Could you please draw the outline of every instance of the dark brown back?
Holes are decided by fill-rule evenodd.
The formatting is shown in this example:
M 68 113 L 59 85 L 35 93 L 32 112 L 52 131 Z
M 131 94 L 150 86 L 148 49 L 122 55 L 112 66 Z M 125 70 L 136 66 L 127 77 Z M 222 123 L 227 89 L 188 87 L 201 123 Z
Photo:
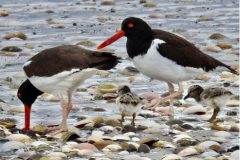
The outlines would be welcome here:
M 119 58 L 112 54 L 113 53 L 103 52 L 99 52 L 85 49 L 76 45 L 61 45 L 63 46 L 59 46 L 52 48 L 44 50 L 38 54 L 32 57 L 29 61 L 33 61 L 30 63 L 31 64 L 24 67 L 24 71 L 25 71 L 28 77 L 35 76 L 51 76 L 66 70 L 67 71 L 73 69 L 95 68 L 103 70 L 108 70 L 112 68 L 119 62 Z

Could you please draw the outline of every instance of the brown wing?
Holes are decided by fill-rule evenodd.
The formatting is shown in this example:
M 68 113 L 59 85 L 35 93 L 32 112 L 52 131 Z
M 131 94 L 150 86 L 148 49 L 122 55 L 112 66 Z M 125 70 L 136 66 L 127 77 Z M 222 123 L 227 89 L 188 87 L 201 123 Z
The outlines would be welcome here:
M 214 69 L 219 66 L 223 66 L 229 69 L 232 73 L 237 74 L 239 74 L 238 73 L 227 65 L 202 52 L 196 47 L 191 43 L 184 39 L 176 35 L 165 31 L 159 30 L 153 30 L 154 34 L 154 38 L 158 38 L 165 41 L 167 43 L 160 44 L 158 50 L 161 55 L 166 58 L 170 59 L 180 65 L 187 67 L 201 68 L 206 71 L 209 71 Z
M 233 94 L 229 91 L 223 88 L 209 88 L 207 89 L 206 89 L 202 92 L 200 96 L 201 96 L 201 98 L 205 99 L 212 98 L 228 94 L 230 95 Z
M 77 68 L 81 69 L 88 68 L 94 68 L 106 70 L 113 68 L 119 61 L 119 58 L 115 56 L 111 53 L 105 52 L 100 52 L 88 50 L 78 46 L 74 45 L 63 45 L 61 46 L 60 46 L 44 50 L 30 59 L 29 61 L 31 61 L 30 65 L 25 65 L 24 70 L 28 77 L 35 76 L 51 76 L 66 70 L 76 69 Z
M 119 100 L 120 103 L 125 104 L 130 104 L 135 105 L 139 104 L 141 100 L 140 99 L 137 95 L 131 93 L 127 93 L 122 95 L 121 96 Z

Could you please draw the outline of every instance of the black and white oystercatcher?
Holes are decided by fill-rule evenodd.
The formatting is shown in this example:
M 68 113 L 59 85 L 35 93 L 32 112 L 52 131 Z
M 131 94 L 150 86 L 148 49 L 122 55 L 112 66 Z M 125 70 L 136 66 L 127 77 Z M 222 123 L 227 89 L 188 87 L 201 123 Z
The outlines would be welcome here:
M 67 125 L 67 118 L 70 111 L 72 107 L 72 92 L 85 80 L 89 78 L 97 73 L 98 69 L 103 70 L 108 70 L 113 68 L 118 62 L 118 58 L 111 53 L 105 52 L 99 52 L 85 49 L 75 45 L 64 45 L 44 50 L 30 59 L 24 64 L 23 68 L 28 78 L 26 81 L 24 81 L 18 90 L 17 96 L 21 100 L 25 107 L 25 126 L 24 130 L 30 130 L 30 117 L 31 107 L 37 97 L 45 92 L 54 95 L 60 99 L 62 110 L 63 108 L 63 115 L 61 124 L 58 129 L 55 133 L 57 133 L 68 130 Z
M 201 73 L 211 71 L 219 67 L 223 67 L 227 69 L 234 74 L 239 74 L 229 66 L 225 64 L 202 52 L 191 43 L 183 38 L 171 33 L 162 30 L 152 29 L 146 22 L 141 19 L 133 17 L 130 17 L 125 19 L 122 23 L 121 30 L 101 44 L 96 48 L 99 49 L 103 48 L 108 45 L 109 45 L 123 36 L 127 36 L 127 41 L 126 46 L 128 55 L 133 61 L 137 69 L 144 74 L 151 78 L 167 82 L 169 90 L 170 95 L 165 98 L 158 98 L 158 100 L 144 108 L 154 108 L 161 103 L 170 100 L 170 114 L 173 115 L 169 118 L 173 118 L 174 114 L 172 104 L 173 106 L 173 98 L 181 94 L 184 89 L 180 82 L 192 79 Z M 173 83 L 178 84 L 179 88 L 177 92 L 174 92 L 174 88 Z
M 130 88 L 129 87 L 124 85 L 125 86 L 121 86 L 118 91 L 118 97 L 116 99 L 116 103 L 121 114 L 121 125 L 123 125 L 125 115 L 129 116 L 133 116 L 132 117 L 131 125 L 135 126 L 135 119 L 137 112 L 141 109 L 142 105 L 142 102 L 139 96 L 131 92 Z
M 192 85 L 188 90 L 188 94 L 183 98 L 185 99 L 189 98 L 193 98 L 198 102 L 214 109 L 213 113 L 211 117 L 208 121 L 210 122 L 214 122 L 221 108 L 225 107 L 226 104 L 230 97 L 234 95 L 229 91 L 223 88 L 216 88 L 218 87 L 213 88 L 209 88 L 203 89 L 201 86 L 197 85 Z

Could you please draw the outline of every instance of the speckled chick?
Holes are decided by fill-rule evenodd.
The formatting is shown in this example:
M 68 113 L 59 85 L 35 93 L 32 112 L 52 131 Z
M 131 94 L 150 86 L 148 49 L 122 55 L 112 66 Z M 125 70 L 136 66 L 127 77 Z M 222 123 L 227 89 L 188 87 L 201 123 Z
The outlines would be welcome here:
M 188 94 L 183 98 L 185 99 L 189 98 L 193 98 L 198 102 L 214 109 L 213 114 L 209 120 L 207 121 L 211 122 L 215 122 L 217 116 L 221 108 L 225 107 L 228 100 L 233 94 L 229 91 L 223 88 L 211 88 L 203 89 L 201 86 L 197 85 L 192 85 L 188 90 Z
M 142 104 L 141 100 L 139 96 L 131 92 L 130 88 L 128 86 L 124 85 L 125 86 L 121 86 L 118 91 L 118 96 L 116 100 L 116 103 L 121 114 L 121 124 L 123 124 L 125 115 L 130 116 L 132 116 L 132 120 L 131 125 L 135 126 L 135 119 L 137 112 L 141 109 L 142 105 Z

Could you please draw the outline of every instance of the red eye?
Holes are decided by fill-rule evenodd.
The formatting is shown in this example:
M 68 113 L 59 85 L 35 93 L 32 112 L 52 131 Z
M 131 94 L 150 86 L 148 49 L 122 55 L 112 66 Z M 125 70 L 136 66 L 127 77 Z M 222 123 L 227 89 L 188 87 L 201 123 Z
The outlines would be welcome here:
M 128 23 L 128 28 L 133 28 L 134 27 L 133 23 Z

